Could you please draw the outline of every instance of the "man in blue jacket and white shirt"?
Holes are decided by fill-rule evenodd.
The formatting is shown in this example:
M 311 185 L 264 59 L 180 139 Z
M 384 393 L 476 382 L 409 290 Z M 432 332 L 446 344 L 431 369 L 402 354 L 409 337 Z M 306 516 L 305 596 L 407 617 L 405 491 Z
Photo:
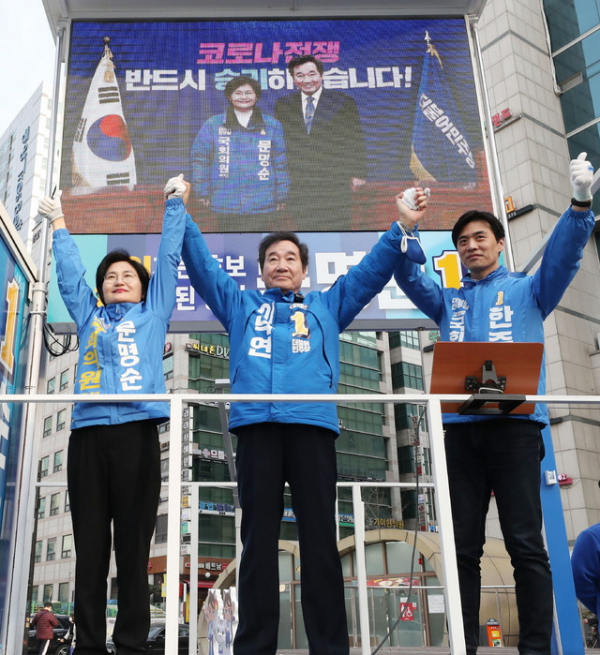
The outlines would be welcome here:
M 241 533 L 243 545 L 239 579 L 239 624 L 234 643 L 235 655 L 276 655 L 279 614 L 278 544 L 285 482 L 290 486 L 300 545 L 302 609 L 311 655 L 347 655 L 349 648 L 342 570 L 336 544 L 335 507 L 337 478 L 335 440 L 340 431 L 335 403 L 232 403 L 229 429 L 238 436 L 236 457 L 240 503 L 243 511 Z M 233 393 L 336 394 L 339 376 L 339 335 L 363 308 L 389 282 L 405 238 L 398 223 L 385 233 L 371 251 L 325 292 L 299 293 L 308 267 L 308 249 L 293 232 L 276 232 L 264 237 L 259 247 L 259 262 L 266 290 L 244 290 L 223 270 L 208 249 L 200 230 L 188 215 L 182 255 L 193 286 L 228 331 L 230 340 L 230 379 Z M 414 210 L 405 205 L 408 220 L 416 221 L 428 198 L 419 188 L 411 192 Z
M 492 490 L 495 496 L 505 544 L 513 565 L 520 630 L 519 651 L 521 655 L 550 655 L 553 609 L 552 578 L 541 532 L 540 465 L 544 452 L 541 429 L 548 424 L 547 406 L 538 404 L 533 415 L 513 415 L 509 418 L 475 415 L 444 414 L 445 442 L 457 555 L 462 608 L 467 653 L 474 654 L 478 646 L 480 591 L 480 561 L 485 541 L 485 520 Z M 544 342 L 543 321 L 556 306 L 578 270 L 581 257 L 594 225 L 591 191 L 593 169 L 583 154 L 571 162 L 570 173 L 573 192 L 571 206 L 559 220 L 547 244 L 540 267 L 533 275 L 511 274 L 498 262 L 505 245 L 504 227 L 497 218 L 486 212 L 470 211 L 460 217 L 452 231 L 452 238 L 464 267 L 469 271 L 459 288 L 442 288 L 406 257 L 402 257 L 394 275 L 397 283 L 417 307 L 438 324 L 443 341 L 477 341 Z M 542 365 L 538 394 L 545 394 L 545 371 Z M 417 223 L 405 223 L 405 229 L 412 230 Z

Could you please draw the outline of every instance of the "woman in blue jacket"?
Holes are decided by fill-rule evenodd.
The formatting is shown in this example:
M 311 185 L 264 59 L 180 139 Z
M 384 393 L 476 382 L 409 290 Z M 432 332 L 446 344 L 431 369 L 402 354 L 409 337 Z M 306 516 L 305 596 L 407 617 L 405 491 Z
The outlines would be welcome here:
M 111 523 L 113 528 L 119 599 L 119 610 L 114 629 L 113 638 L 119 652 L 143 653 L 150 624 L 147 569 L 151 536 L 154 530 L 160 489 L 160 455 L 157 425 L 169 419 L 168 403 L 150 402 L 114 403 L 78 403 L 73 408 L 68 455 L 68 486 L 76 552 L 75 617 L 77 628 L 77 652 L 88 653 L 106 653 L 106 589 L 111 551 Z M 80 347 L 75 393 L 92 394 L 117 394 L 166 393 L 162 372 L 162 357 L 169 320 L 176 301 L 177 274 L 185 226 L 186 186 L 181 177 L 170 179 L 165 188 L 166 203 L 162 235 L 154 273 L 151 277 L 145 267 L 120 249 L 106 255 L 97 269 L 96 282 L 100 303 L 84 278 L 85 270 L 77 246 L 67 230 L 59 199 L 45 198 L 40 203 L 39 212 L 53 223 L 53 248 L 60 292 L 70 314 L 76 324 Z
M 256 105 L 261 95 L 261 85 L 251 77 L 239 76 L 229 81 L 225 87 L 225 93 L 228 103 L 227 112 L 212 117 L 206 121 L 198 133 L 191 150 L 192 168 L 192 182 L 201 203 L 212 210 L 221 231 L 261 231 L 272 229 L 278 222 L 276 213 L 285 208 L 289 186 L 283 129 L 279 121 L 263 113 Z

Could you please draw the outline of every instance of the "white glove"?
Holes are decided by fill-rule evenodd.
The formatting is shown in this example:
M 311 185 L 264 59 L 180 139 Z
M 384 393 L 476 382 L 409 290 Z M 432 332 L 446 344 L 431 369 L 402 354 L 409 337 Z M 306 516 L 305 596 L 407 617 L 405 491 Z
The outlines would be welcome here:
M 573 193 L 573 199 L 583 202 L 592 200 L 591 187 L 593 180 L 594 170 L 590 162 L 586 160 L 587 152 L 581 152 L 576 160 L 571 160 L 570 165 L 570 177 Z
M 418 206 L 416 202 L 417 191 L 416 188 L 411 188 L 404 191 L 401 201 L 412 210 L 418 210 Z M 430 194 L 430 188 L 425 188 L 423 192 L 427 197 L 427 200 L 429 200 Z
M 46 196 L 39 202 L 38 213 L 47 219 L 52 223 L 57 219 L 64 216 L 61 205 L 60 198 L 51 198 Z
M 164 194 L 169 198 L 183 197 L 187 187 L 186 186 L 183 181 L 184 174 L 180 174 L 179 176 L 169 179 L 164 188 Z

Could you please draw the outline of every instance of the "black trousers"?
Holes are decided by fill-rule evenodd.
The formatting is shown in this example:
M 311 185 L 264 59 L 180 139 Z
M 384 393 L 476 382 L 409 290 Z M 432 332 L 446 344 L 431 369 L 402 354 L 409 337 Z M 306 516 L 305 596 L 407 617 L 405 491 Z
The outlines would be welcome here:
M 515 419 L 498 419 L 471 423 L 445 425 L 445 444 L 455 537 L 461 601 L 467 651 L 475 652 L 478 644 L 481 583 L 480 562 L 485 541 L 485 522 L 492 490 L 495 497 L 505 545 L 513 566 L 520 631 L 518 648 L 522 655 L 550 655 L 553 609 L 553 587 L 550 567 L 542 536 L 542 514 L 540 492 L 540 465 L 544 452 L 542 437 L 538 425 L 531 421 Z
M 160 451 L 156 424 L 152 421 L 138 421 L 119 425 L 86 427 L 71 432 L 68 453 L 68 485 L 76 555 L 75 608 L 75 623 L 77 627 L 76 655 L 106 655 L 106 617 L 107 583 L 111 551 L 111 522 L 113 527 L 118 589 L 118 615 L 114 626 L 113 639 L 119 655 L 132 655 L 146 652 L 144 645 L 148 635 L 150 620 L 148 580 L 147 569 L 151 537 L 154 531 L 160 490 Z
M 337 472 L 336 465 L 335 434 L 330 430 L 308 425 L 271 423 L 262 423 L 235 429 L 238 436 L 237 455 L 238 485 L 242 516 L 241 534 L 243 546 L 239 577 L 239 623 L 234 642 L 235 655 L 272 655 L 276 654 L 279 616 L 278 541 L 282 514 L 284 485 L 288 482 L 292 495 L 292 506 L 297 522 L 301 564 L 301 602 L 310 655 L 348 655 L 349 647 L 342 569 L 336 542 L 335 509 Z

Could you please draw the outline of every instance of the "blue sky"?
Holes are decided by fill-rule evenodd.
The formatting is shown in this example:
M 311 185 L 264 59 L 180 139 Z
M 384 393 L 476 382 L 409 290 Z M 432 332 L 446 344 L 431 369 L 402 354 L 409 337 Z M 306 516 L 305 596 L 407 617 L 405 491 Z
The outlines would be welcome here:
M 54 43 L 42 0 L 0 0 L 0 40 L 5 61 L 0 68 L 0 89 L 2 89 L 2 100 L 0 104 L 0 135 L 2 135 L 12 120 L 44 79 L 52 84 L 55 54 Z

